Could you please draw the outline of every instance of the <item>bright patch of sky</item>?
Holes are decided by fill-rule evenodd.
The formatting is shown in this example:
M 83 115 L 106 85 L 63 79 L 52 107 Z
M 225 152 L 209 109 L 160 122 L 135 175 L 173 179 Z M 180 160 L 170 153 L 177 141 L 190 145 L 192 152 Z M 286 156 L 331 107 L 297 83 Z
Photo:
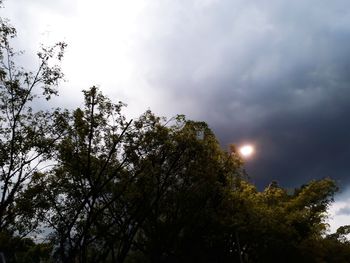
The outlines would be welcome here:
M 329 223 L 331 232 L 335 232 L 340 226 L 346 225 L 350 225 L 350 188 L 348 188 L 342 193 L 337 196 L 335 201 L 331 206 L 329 210 L 330 214 Z

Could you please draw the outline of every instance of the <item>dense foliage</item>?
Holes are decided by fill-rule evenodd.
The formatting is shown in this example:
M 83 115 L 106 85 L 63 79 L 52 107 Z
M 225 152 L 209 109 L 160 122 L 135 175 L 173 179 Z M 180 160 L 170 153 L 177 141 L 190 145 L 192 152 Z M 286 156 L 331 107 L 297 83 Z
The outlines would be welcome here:
M 327 210 L 337 189 L 333 180 L 327 179 L 310 182 L 290 192 L 273 182 L 262 191 L 258 191 L 245 175 L 241 158 L 233 146 L 229 153 L 222 150 L 215 136 L 205 123 L 191 121 L 180 115 L 169 120 L 155 116 L 152 112 L 148 111 L 135 120 L 129 120 L 122 114 L 123 102 L 114 103 L 94 87 L 84 91 L 85 105 L 72 111 L 58 109 L 46 110 L 35 110 L 32 105 L 38 105 L 57 93 L 56 86 L 63 75 L 57 65 L 63 56 L 64 43 L 59 43 L 53 47 L 45 48 L 38 54 L 40 63 L 37 72 L 27 72 L 14 64 L 16 54 L 10 46 L 10 39 L 16 36 L 16 30 L 4 20 L 0 20 L 0 239 L 0 261 L 4 255 L 6 262 L 136 262 L 348 262 L 350 255 L 350 243 L 346 237 L 350 232 L 349 226 L 340 227 L 336 233 L 327 236 Z

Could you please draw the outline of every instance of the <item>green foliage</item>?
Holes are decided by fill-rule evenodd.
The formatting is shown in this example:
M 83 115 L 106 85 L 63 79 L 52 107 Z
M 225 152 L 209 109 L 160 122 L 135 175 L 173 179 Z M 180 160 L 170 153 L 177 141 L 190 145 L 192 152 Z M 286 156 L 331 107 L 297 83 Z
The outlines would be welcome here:
M 199 260 L 198 256 L 205 257 L 203 250 L 210 240 L 201 240 L 207 236 L 206 231 L 215 225 L 217 208 L 225 194 L 224 188 L 228 185 L 229 175 L 240 177 L 240 169 L 234 165 L 230 157 L 222 151 L 214 136 L 205 123 L 189 121 L 176 119 L 176 123 L 170 127 L 165 126 L 148 111 L 141 119 L 143 123 L 139 126 L 145 127 L 143 131 L 132 134 L 131 148 L 135 156 L 136 166 L 142 169 L 142 182 L 140 186 L 142 194 L 141 200 L 150 200 L 142 206 L 147 207 L 143 223 L 134 240 L 133 249 L 142 251 L 149 262 L 190 261 Z M 203 132 L 203 137 L 197 138 L 198 131 Z
M 50 255 L 52 247 L 49 243 L 36 244 L 32 239 L 28 238 L 13 237 L 10 233 L 4 231 L 0 233 L 0 242 L 1 252 L 3 252 L 6 259 L 6 262 L 11 263 L 31 263 L 46 262 L 50 262 Z
M 15 209 L 24 219 L 31 216 L 49 229 L 53 258 L 59 262 L 251 262 L 322 262 L 338 251 L 337 257 L 340 261 L 348 255 L 349 245 L 345 237 L 348 232 L 346 227 L 340 229 L 336 234 L 326 236 L 327 226 L 325 222 L 328 207 L 337 188 L 333 180 L 325 179 L 311 182 L 289 194 L 274 181 L 264 191 L 259 191 L 247 179 L 240 159 L 232 147 L 230 155 L 222 150 L 214 135 L 205 123 L 186 120 L 185 116 L 178 116 L 168 121 L 148 111 L 134 121 L 127 121 L 121 112 L 123 103 L 114 104 L 93 87 L 84 92 L 85 106 L 72 111 L 56 112 L 56 124 L 62 135 L 50 148 L 51 156 L 55 157 L 53 168 L 42 172 L 33 172 L 25 188 L 17 198 Z M 24 220 L 16 226 L 23 231 L 33 228 L 33 220 Z
M 325 221 L 327 208 L 330 203 L 337 188 L 332 180 L 328 179 L 314 181 L 296 190 L 294 194 L 290 195 L 275 183 L 271 183 L 264 191 L 260 192 L 256 191 L 250 184 L 245 183 L 241 185 L 242 190 L 234 192 L 234 201 L 241 206 L 235 207 L 239 216 L 233 221 L 237 228 L 240 238 L 240 242 L 244 250 L 246 259 L 250 262 L 294 262 L 301 259 L 308 258 L 305 262 L 318 262 L 311 259 L 316 255 L 310 254 L 310 245 L 316 243 L 323 239 L 327 226 Z
M 125 118 L 121 113 L 122 103 L 114 104 L 99 92 L 97 88 L 93 87 L 84 92 L 86 106 L 82 109 L 79 108 L 65 116 L 65 122 L 67 123 L 65 135 L 60 142 L 56 144 L 57 163 L 47 175 L 45 183 L 47 191 L 44 191 L 46 215 L 44 223 L 55 231 L 50 235 L 57 249 L 54 254 L 64 262 L 77 260 L 85 261 L 92 256 L 91 262 L 96 262 L 95 257 L 100 255 L 90 255 L 90 251 L 101 241 L 102 232 L 109 230 L 108 225 L 112 223 L 105 220 L 104 213 L 113 203 L 110 199 L 111 195 L 108 191 L 111 186 L 119 181 L 124 174 L 125 158 L 117 147 L 122 143 L 123 136 L 132 122 L 125 122 Z M 103 255 L 103 247 L 100 251 Z
M 33 174 L 43 168 L 43 164 L 51 158 L 51 148 L 60 137 L 63 131 L 59 129 L 57 118 L 60 114 L 59 110 L 47 111 L 36 111 L 31 107 L 35 104 L 39 105 L 42 94 L 46 100 L 52 95 L 57 93 L 56 86 L 63 76 L 58 65 L 51 66 L 52 62 L 62 60 L 63 52 L 66 45 L 62 42 L 51 48 L 45 49 L 38 54 L 40 63 L 36 72 L 26 71 L 22 68 L 15 65 L 16 56 L 20 53 L 14 51 L 10 45 L 11 39 L 16 36 L 16 31 L 5 19 L 0 19 L 0 231 L 19 231 L 21 235 L 26 235 L 37 227 L 38 221 L 34 214 L 28 214 L 29 210 L 24 211 L 23 207 L 19 208 L 17 203 L 27 189 L 31 183 Z M 31 204 L 27 199 L 26 207 L 30 208 Z

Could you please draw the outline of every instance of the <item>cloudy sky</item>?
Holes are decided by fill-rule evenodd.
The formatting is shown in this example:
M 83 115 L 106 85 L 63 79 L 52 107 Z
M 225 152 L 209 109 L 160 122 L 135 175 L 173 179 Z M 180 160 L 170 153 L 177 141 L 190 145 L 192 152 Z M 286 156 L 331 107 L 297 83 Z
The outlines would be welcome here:
M 63 66 L 67 81 L 61 87 L 61 97 L 55 102 L 64 107 L 72 107 L 81 102 L 80 90 L 96 84 L 114 100 L 121 100 L 129 104 L 127 112 L 131 118 L 150 108 L 158 114 L 170 117 L 180 113 L 193 119 L 206 121 L 214 131 L 224 148 L 233 143 L 239 145 L 247 142 L 256 145 L 256 155 L 245 163 L 247 170 L 255 185 L 262 187 L 274 179 L 285 187 L 294 187 L 316 178 L 331 177 L 337 180 L 342 189 L 332 210 L 336 223 L 349 224 L 350 206 L 350 86 L 350 5 L 348 0 L 296 0 L 292 1 L 264 0 L 93 0 L 5 0 L 5 9 L 1 10 L 1 15 L 9 18 L 18 31 L 17 47 L 27 51 L 22 62 L 28 66 L 36 65 L 35 54 L 41 42 L 47 44 L 63 40 L 69 44 Z

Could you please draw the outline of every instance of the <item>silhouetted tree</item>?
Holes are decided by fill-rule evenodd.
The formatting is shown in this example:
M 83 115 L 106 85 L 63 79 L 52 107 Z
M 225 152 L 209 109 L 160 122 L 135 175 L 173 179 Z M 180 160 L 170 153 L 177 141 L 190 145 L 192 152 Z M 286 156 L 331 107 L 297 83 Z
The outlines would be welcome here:
M 123 103 L 113 104 L 94 87 L 84 92 L 86 106 L 82 109 L 79 108 L 66 116 L 67 130 L 63 139 L 57 146 L 57 163 L 42 183 L 47 186 L 43 196 L 47 211 L 46 224 L 54 230 L 52 236 L 56 251 L 55 256 L 60 257 L 62 262 L 87 262 L 89 258 L 89 248 L 94 242 L 98 242 L 99 234 L 98 223 L 105 221 L 103 214 L 108 205 L 103 203 L 104 195 L 108 186 L 113 183 L 117 184 L 123 174 L 125 162 L 123 156 L 119 157 L 120 152 L 118 148 L 122 141 L 123 136 L 131 122 L 126 122 L 120 111 Z
M 35 110 L 31 107 L 35 104 L 40 105 L 42 98 L 49 100 L 51 96 L 57 93 L 56 87 L 62 76 L 59 66 L 51 64 L 55 61 L 59 62 L 62 58 L 65 44 L 61 43 L 49 48 L 44 48 L 38 54 L 40 65 L 36 72 L 28 72 L 19 67 L 15 63 L 17 53 L 11 48 L 10 42 L 16 35 L 16 30 L 5 19 L 0 19 L 0 188 L 0 231 L 19 231 L 20 235 L 25 235 L 32 231 L 37 225 L 35 212 L 29 199 L 25 200 L 26 205 L 19 207 L 19 201 L 31 182 L 34 174 L 43 168 L 44 164 L 51 158 L 50 149 L 62 135 L 61 125 L 55 121 L 60 114 L 58 110 L 48 111 Z

